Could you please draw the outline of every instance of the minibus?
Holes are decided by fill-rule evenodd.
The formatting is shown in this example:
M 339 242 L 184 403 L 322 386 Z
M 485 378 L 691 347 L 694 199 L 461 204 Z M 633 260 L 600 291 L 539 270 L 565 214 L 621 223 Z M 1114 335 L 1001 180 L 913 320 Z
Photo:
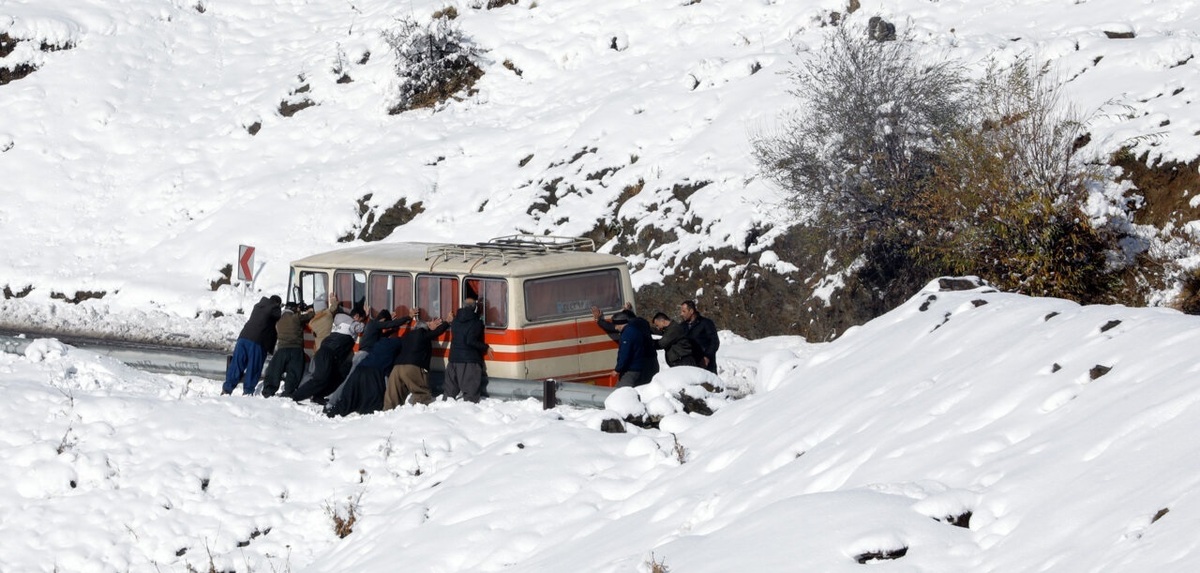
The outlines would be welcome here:
M 597 306 L 607 317 L 634 300 L 628 263 L 619 256 L 595 252 L 594 241 L 582 238 L 527 235 L 513 235 L 473 244 L 399 242 L 368 244 L 316 254 L 291 263 L 289 301 L 309 305 L 333 292 L 346 313 L 356 306 L 374 312 L 385 309 L 406 317 L 416 307 L 420 321 L 452 317 L 468 296 L 480 301 L 487 345 L 486 368 L 489 381 L 548 381 L 614 386 L 616 382 L 614 371 L 617 341 L 597 325 L 590 309 Z M 451 338 L 449 331 L 435 343 L 430 385 L 439 389 Z M 306 347 L 311 354 L 311 333 L 306 334 Z

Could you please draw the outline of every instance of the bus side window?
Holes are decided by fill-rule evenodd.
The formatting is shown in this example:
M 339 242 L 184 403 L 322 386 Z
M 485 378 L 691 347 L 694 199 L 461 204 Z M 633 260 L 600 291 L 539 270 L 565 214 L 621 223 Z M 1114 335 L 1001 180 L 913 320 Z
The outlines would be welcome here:
M 338 298 L 340 306 L 345 312 L 350 313 L 356 307 L 366 310 L 366 274 L 362 271 L 337 271 L 334 276 L 334 293 Z
M 459 286 L 458 279 L 453 277 L 421 275 L 416 278 L 416 302 L 421 311 L 419 319 L 423 321 L 428 321 L 435 317 L 452 317 L 458 309 L 459 300 Z
M 378 272 L 373 272 L 370 277 L 369 299 L 371 308 L 377 311 L 385 309 L 393 313 L 395 318 L 409 315 L 413 299 L 413 281 L 411 276 L 406 274 L 393 274 Z
M 484 313 L 483 319 L 486 327 L 504 329 L 508 324 L 508 294 L 507 281 L 500 279 L 466 278 L 466 296 L 474 295 L 483 303 Z

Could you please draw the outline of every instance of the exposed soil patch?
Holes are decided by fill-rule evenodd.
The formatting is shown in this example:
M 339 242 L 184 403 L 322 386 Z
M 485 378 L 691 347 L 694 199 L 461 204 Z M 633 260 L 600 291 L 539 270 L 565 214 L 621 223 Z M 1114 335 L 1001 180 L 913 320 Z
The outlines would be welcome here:
M 291 117 L 300 111 L 316 105 L 317 104 L 304 94 L 308 93 L 311 89 L 309 84 L 306 83 L 301 86 L 289 94 L 288 98 L 281 101 L 279 111 L 280 115 L 284 117 Z
M 107 293 L 103 291 L 76 291 L 73 296 L 69 297 L 66 294 L 58 292 L 52 292 L 50 296 L 53 299 L 62 300 L 71 304 L 78 304 L 84 301 L 92 299 L 102 299 Z
M 632 224 L 625 225 L 618 219 L 617 214 L 625 203 L 642 192 L 644 188 L 644 180 L 639 180 L 637 184 L 625 187 L 616 200 L 610 206 L 609 214 L 599 219 L 596 226 L 585 237 L 594 240 L 597 245 L 604 244 L 620 235 L 623 231 L 629 233 L 633 232 Z
M 11 290 L 10 285 L 5 285 L 3 291 L 4 299 L 23 298 L 27 296 L 33 289 L 32 285 L 27 285 L 18 291 Z
M 338 239 L 339 242 L 350 242 L 356 238 L 363 241 L 372 242 L 381 240 L 389 236 L 396 228 L 408 223 L 424 211 L 423 202 L 417 202 L 410 206 L 407 203 L 407 198 L 401 198 L 394 204 L 377 216 L 375 210 L 368 204 L 374 194 L 367 194 L 358 200 L 359 214 L 362 221 L 357 236 L 353 231 Z
M 215 292 L 222 286 L 231 284 L 233 268 L 231 264 L 228 264 L 223 267 L 219 271 L 221 275 L 219 278 L 210 282 L 210 290 Z
M 4 66 L 0 66 L 0 86 L 26 77 L 38 69 L 31 62 L 15 62 Z M 6 33 L 0 33 L 0 59 L 12 54 L 19 43 L 30 41 L 13 37 Z M 68 43 L 63 45 L 41 42 L 38 49 L 43 52 L 54 52 L 74 48 L 73 44 Z
M 891 550 L 883 550 L 863 553 L 855 556 L 855 560 L 860 564 L 864 564 L 875 561 L 886 560 L 893 560 L 901 558 L 907 554 L 908 547 Z
M 0 33 L 0 58 L 4 58 L 10 55 L 15 49 L 18 41 L 10 36 L 6 33 Z
M 1179 223 L 1200 219 L 1200 206 L 1193 207 L 1190 203 L 1200 191 L 1200 158 L 1184 163 L 1170 161 L 1149 163 L 1147 153 L 1138 158 L 1126 153 L 1115 156 L 1111 164 L 1122 168 L 1124 172 L 1119 181 L 1129 180 L 1143 200 L 1142 205 L 1135 212 L 1135 222 L 1161 228 L 1170 223 Z

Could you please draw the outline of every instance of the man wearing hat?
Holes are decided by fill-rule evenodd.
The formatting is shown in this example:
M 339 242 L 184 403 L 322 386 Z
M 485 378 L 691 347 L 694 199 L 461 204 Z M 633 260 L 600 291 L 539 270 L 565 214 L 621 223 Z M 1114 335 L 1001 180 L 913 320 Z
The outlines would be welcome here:
M 612 316 L 611 326 L 605 323 L 598 307 L 593 307 L 592 312 L 599 325 L 608 332 L 610 328 L 618 333 L 618 354 L 614 371 L 618 377 L 617 387 L 638 386 L 649 383 L 659 370 L 657 355 L 656 344 L 651 335 L 649 322 L 633 313 L 632 308 L 627 305 L 626 309 L 619 311 Z
M 311 307 L 302 312 L 298 303 L 290 302 L 285 305 L 275 326 L 277 335 L 276 349 L 268 365 L 266 374 L 263 379 L 262 397 L 271 397 L 279 390 L 280 382 L 284 384 L 283 396 L 290 396 L 299 384 L 305 368 L 303 345 L 304 326 L 315 315 Z

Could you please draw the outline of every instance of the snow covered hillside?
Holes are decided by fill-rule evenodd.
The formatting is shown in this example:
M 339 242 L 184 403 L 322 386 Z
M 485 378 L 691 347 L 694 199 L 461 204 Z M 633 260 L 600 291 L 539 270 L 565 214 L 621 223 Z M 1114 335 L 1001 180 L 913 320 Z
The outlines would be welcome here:
M 240 244 L 256 246 L 261 272 L 254 288 L 273 294 L 286 287 L 288 262 L 376 229 L 384 214 L 406 221 L 387 240 L 477 241 L 515 232 L 585 235 L 627 243 L 639 286 L 673 274 L 683 255 L 726 248 L 748 253 L 751 264 L 711 258 L 706 264 L 732 277 L 746 264 L 787 272 L 786 254 L 769 250 L 787 224 L 778 193 L 759 178 L 750 155 L 749 135 L 776 127 L 779 114 L 793 105 L 785 72 L 837 22 L 860 26 L 876 14 L 911 32 L 930 57 L 956 57 L 976 69 L 1026 53 L 1050 59 L 1068 80 L 1067 93 L 1083 110 L 1102 109 L 1090 145 L 1105 154 L 1125 145 L 1169 161 L 1200 157 L 1200 115 L 1197 111 L 1200 6 L 1193 2 L 1103 0 L 1039 1 L 723 0 L 648 2 L 638 0 L 485 2 L 481 0 L 129 0 L 117 12 L 104 0 L 9 0 L 0 5 L 0 70 L 28 73 L 0 86 L 0 167 L 5 189 L 0 215 L 0 287 L 5 288 L 5 316 L 63 317 L 62 300 L 82 301 L 83 311 L 140 324 L 142 312 L 166 312 L 185 320 L 235 312 L 245 302 L 237 286 L 219 285 Z M 403 18 L 425 21 L 452 8 L 459 28 L 485 52 L 484 74 L 472 93 L 438 108 L 388 115 L 397 93 L 396 62 L 384 37 Z M 702 290 L 736 289 L 729 283 L 694 285 Z
M 779 571 L 920 571 L 1184 572 L 1200 568 L 1200 479 L 1189 465 L 1200 453 L 1200 392 L 1194 348 L 1200 340 L 1198 319 L 1167 310 L 1077 305 L 1058 299 L 1034 299 L 990 290 L 940 291 L 935 283 L 899 308 L 831 343 L 811 344 L 786 336 L 752 342 L 725 335 L 722 377 L 757 390 L 752 396 L 726 404 L 709 417 L 673 413 L 660 430 L 598 431 L 614 411 L 541 410 L 538 402 L 443 403 L 330 421 L 313 406 L 256 398 L 220 397 L 217 382 L 143 374 L 49 340 L 35 341 L 22 356 L 0 354 L 6 396 L 0 413 L 0 571 L 528 571 L 649 572 L 656 562 L 676 572 Z M 703 373 L 673 368 L 643 390 L 646 396 Z

